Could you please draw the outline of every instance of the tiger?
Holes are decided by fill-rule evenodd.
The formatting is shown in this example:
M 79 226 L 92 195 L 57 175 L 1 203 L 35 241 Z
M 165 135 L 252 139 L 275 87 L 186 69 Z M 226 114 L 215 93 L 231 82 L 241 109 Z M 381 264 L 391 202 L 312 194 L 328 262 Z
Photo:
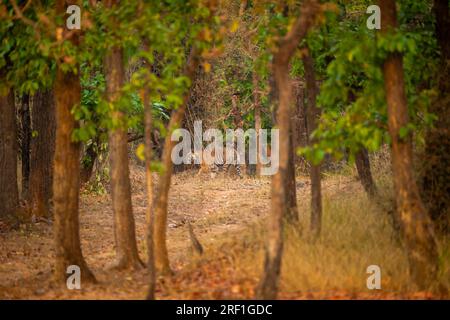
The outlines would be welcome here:
M 189 152 L 186 156 L 189 163 L 193 163 L 200 162 L 200 166 L 197 176 L 198 176 L 204 173 L 210 172 L 211 178 L 215 178 L 219 172 L 224 172 L 229 173 L 230 167 L 234 167 L 237 176 L 241 179 L 243 178 L 240 161 L 240 156 L 238 152 L 234 149 L 232 149 L 234 154 L 233 159 L 231 163 L 226 163 L 226 152 L 223 148 L 223 152 L 216 157 L 214 152 L 210 155 L 215 158 L 213 163 L 209 164 L 205 161 L 203 156 L 202 162 L 197 152 Z

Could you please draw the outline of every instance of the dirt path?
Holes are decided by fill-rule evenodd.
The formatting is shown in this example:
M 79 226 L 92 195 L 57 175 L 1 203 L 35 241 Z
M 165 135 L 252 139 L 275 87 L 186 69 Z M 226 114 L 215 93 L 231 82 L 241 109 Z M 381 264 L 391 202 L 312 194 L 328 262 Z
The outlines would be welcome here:
M 109 195 L 82 195 L 80 207 L 80 229 L 83 253 L 88 263 L 101 283 L 96 286 L 86 285 L 79 291 L 60 290 L 52 288 L 49 281 L 54 253 L 53 248 L 51 224 L 44 222 L 20 226 L 19 230 L 0 234 L 0 298 L 38 298 L 42 299 L 59 298 L 129 298 L 140 299 L 145 296 L 146 286 L 146 272 L 122 273 L 109 270 L 115 259 L 112 218 L 112 212 Z M 239 233 L 239 229 L 244 229 L 268 213 L 269 205 L 270 179 L 255 180 L 250 178 L 238 179 L 231 177 L 218 177 L 212 180 L 207 174 L 199 177 L 190 172 L 175 175 L 170 195 L 168 230 L 168 248 L 173 267 L 178 274 L 183 273 L 183 267 L 191 262 L 190 245 L 188 234 L 184 221 L 189 220 L 205 249 L 206 255 L 219 242 L 223 242 Z M 142 258 L 145 258 L 145 243 L 144 239 L 145 221 L 145 178 L 143 170 L 133 166 L 131 174 L 133 190 L 133 201 L 136 224 L 138 245 Z M 159 291 L 167 298 L 178 295 L 162 282 Z

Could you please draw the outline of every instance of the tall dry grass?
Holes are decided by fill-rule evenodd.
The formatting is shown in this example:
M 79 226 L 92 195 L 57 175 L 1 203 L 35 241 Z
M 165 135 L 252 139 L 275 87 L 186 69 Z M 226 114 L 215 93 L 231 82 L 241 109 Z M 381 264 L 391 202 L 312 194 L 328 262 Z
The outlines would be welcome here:
M 280 287 L 282 293 L 303 292 L 321 292 L 325 294 L 335 292 L 347 292 L 355 294 L 377 292 L 367 288 L 366 283 L 368 276 L 366 270 L 369 265 L 378 265 L 381 269 L 381 282 L 382 290 L 378 292 L 392 295 L 414 293 L 417 289 L 409 276 L 407 256 L 397 233 L 392 226 L 392 218 L 380 207 L 370 202 L 360 185 L 354 178 L 356 174 L 352 167 L 348 167 L 338 174 L 327 175 L 323 182 L 323 223 L 321 236 L 317 241 L 312 242 L 307 231 L 309 226 L 309 192 L 299 196 L 298 202 L 300 217 L 300 226 L 286 228 Z M 263 264 L 263 246 L 265 235 L 265 223 L 261 222 L 241 236 L 241 242 L 245 244 L 241 251 L 235 250 L 232 257 L 236 272 L 251 278 L 258 278 Z M 380 153 L 373 158 L 373 170 L 381 196 L 387 202 L 392 200 L 392 188 L 390 168 L 386 154 Z M 440 272 L 438 282 L 450 289 L 450 239 L 439 238 L 440 250 Z M 431 286 L 428 291 L 437 293 L 437 286 Z

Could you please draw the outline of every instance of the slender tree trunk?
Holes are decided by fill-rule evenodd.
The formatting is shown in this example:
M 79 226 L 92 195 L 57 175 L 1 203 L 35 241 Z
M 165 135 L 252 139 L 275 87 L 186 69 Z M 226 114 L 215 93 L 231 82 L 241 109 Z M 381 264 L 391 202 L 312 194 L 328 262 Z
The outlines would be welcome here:
M 131 192 L 131 185 L 129 175 L 128 146 L 128 140 L 124 113 L 115 107 L 112 113 L 112 121 L 118 125 L 109 132 L 110 168 L 112 201 L 114 214 L 114 229 L 117 259 L 115 268 L 120 269 L 126 269 L 130 268 L 139 269 L 143 266 L 138 253 L 135 231 L 135 223 L 132 209 Z M 113 104 L 117 102 L 120 96 L 120 91 L 123 86 L 125 79 L 125 72 L 123 62 L 123 50 L 118 47 L 113 47 L 105 58 L 106 88 L 106 93 L 108 101 Z M 107 1 L 107 7 L 111 7 L 119 2 L 115 0 Z
M 150 99 L 149 88 L 143 88 L 141 91 L 141 99 L 143 103 L 144 111 L 144 127 L 145 159 L 145 165 L 147 197 L 146 220 L 147 230 L 146 234 L 147 242 L 147 263 L 149 274 L 149 286 L 146 299 L 151 300 L 155 300 L 156 278 L 155 258 L 154 249 L 154 218 L 153 207 L 154 183 L 152 175 L 151 166 L 153 159 L 153 142 L 152 138 L 153 126 L 153 122 L 152 105 Z M 144 49 L 148 52 L 150 51 L 148 44 L 144 42 Z M 148 66 L 147 69 L 149 73 L 153 72 L 151 66 Z
M 147 256 L 148 258 L 147 263 L 149 271 L 149 286 L 147 299 L 151 300 L 155 300 L 156 274 L 154 256 L 154 225 L 153 202 L 153 195 L 154 191 L 152 174 L 151 170 L 152 154 L 152 126 L 153 128 L 152 109 L 149 99 L 149 95 L 146 91 L 143 95 L 143 102 L 145 110 L 144 112 L 145 134 L 144 140 L 145 142 L 145 154 L 146 176 L 147 198 L 146 220 L 147 226 Z
M 99 136 L 95 137 L 90 145 L 86 147 L 85 153 L 83 158 L 81 167 L 80 172 L 80 187 L 82 187 L 89 182 L 92 176 L 95 164 L 96 161 L 98 157 L 98 153 L 97 149 L 100 143 Z
M 305 89 L 302 84 L 298 91 L 297 104 L 297 109 L 298 129 L 298 138 L 299 136 L 298 145 L 301 147 L 306 147 L 308 143 L 307 121 L 306 112 L 306 107 L 304 102 L 305 96 Z
M 295 159 L 295 151 L 296 147 L 294 141 L 294 132 L 292 124 L 293 124 L 293 120 L 291 120 L 291 125 L 289 135 L 289 152 L 288 165 L 286 173 L 286 177 L 285 181 L 287 210 L 286 218 L 287 222 L 292 223 L 296 223 L 299 221 L 298 214 L 297 200 L 296 189 L 296 182 Z M 292 117 L 289 118 L 292 119 Z
M 298 86 L 296 82 L 293 82 L 293 96 L 294 104 L 291 115 L 291 129 L 292 143 L 294 147 L 294 164 L 297 164 L 297 159 L 298 157 L 296 153 L 296 148 L 301 145 L 300 144 L 299 125 L 298 104 L 297 100 L 298 98 L 298 90 L 299 90 Z
M 308 144 L 308 140 L 307 125 L 306 116 L 305 93 L 305 88 L 303 83 L 300 81 L 296 88 L 296 103 L 295 114 L 293 117 L 293 129 L 295 145 L 297 147 L 306 147 Z M 302 172 L 306 172 L 308 167 L 307 162 L 305 158 L 296 154 L 295 155 L 295 164 L 299 166 Z
M 22 199 L 29 199 L 29 190 L 30 168 L 30 151 L 31 129 L 30 104 L 30 98 L 28 94 L 24 94 L 21 99 L 21 108 L 20 112 L 21 120 L 22 131 L 21 148 L 21 155 L 22 177 Z
M 256 135 L 257 153 L 256 176 L 260 177 L 261 175 L 261 168 L 262 166 L 260 157 L 260 153 L 259 134 L 262 126 L 261 121 L 261 107 L 259 91 L 259 79 L 258 75 L 255 70 L 253 73 L 253 86 L 254 108 L 255 127 Z
M 276 116 L 279 129 L 279 171 L 272 177 L 271 192 L 271 214 L 269 218 L 268 235 L 263 274 L 257 292 L 257 298 L 264 299 L 272 299 L 276 298 L 278 289 L 278 282 L 281 269 L 281 264 L 283 245 L 283 220 L 286 215 L 288 210 L 286 200 L 285 179 L 287 174 L 289 153 L 289 129 L 290 123 L 288 114 L 290 97 L 290 83 L 287 63 L 283 61 L 278 55 L 274 57 L 273 66 L 273 71 L 277 84 L 279 95 L 279 100 L 278 111 Z M 290 59 L 290 57 L 283 60 Z
M 17 169 L 17 154 L 18 150 L 17 143 L 17 128 L 15 108 L 14 97 L 14 93 L 11 88 L 8 92 L 4 93 L 0 92 L 0 173 L 0 218 L 4 218 L 9 216 L 16 217 L 16 211 L 18 207 L 18 201 L 19 197 L 18 192 Z
M 293 110 L 292 121 L 292 128 L 293 132 L 294 144 L 297 147 L 305 147 L 307 144 L 306 138 L 307 140 L 306 125 L 305 117 L 304 94 L 304 89 L 302 84 L 296 82 L 294 90 L 296 104 Z M 299 156 L 295 155 L 295 162 L 298 163 Z
M 166 240 L 167 211 L 168 203 L 168 197 L 170 186 L 173 167 L 171 159 L 171 155 L 175 142 L 171 140 L 171 134 L 182 122 L 185 112 L 190 94 L 190 92 L 186 92 L 183 102 L 177 109 L 172 112 L 164 145 L 162 159 L 164 170 L 159 179 L 158 191 L 155 204 L 155 257 L 156 269 L 164 274 L 168 274 L 172 273 L 170 266 L 167 249 Z M 199 55 L 198 50 L 194 47 L 191 51 L 185 69 L 184 73 L 187 78 L 191 80 L 191 84 L 193 84 L 199 62 Z
M 360 181 L 365 191 L 371 200 L 375 200 L 377 193 L 377 189 L 371 173 L 370 161 L 368 151 L 366 148 L 362 147 L 360 151 L 355 154 L 355 163 Z
M 311 138 L 311 134 L 317 127 L 317 122 L 320 115 L 320 110 L 316 105 L 316 99 L 318 94 L 318 90 L 315 75 L 313 60 L 308 48 L 306 48 L 303 58 L 303 62 L 305 70 L 305 76 L 308 102 L 306 115 L 307 119 L 307 126 L 309 145 L 314 142 Z M 317 238 L 320 234 L 321 230 L 322 210 L 321 183 L 321 172 L 320 165 L 310 164 L 311 194 L 311 222 L 310 227 L 313 238 Z
M 31 157 L 30 180 L 30 195 L 32 215 L 39 217 L 50 217 L 50 203 L 52 196 L 52 182 L 53 168 L 52 163 L 55 146 L 55 109 L 53 92 L 49 90 L 46 91 L 39 91 L 33 96 L 32 115 L 32 126 L 35 133 L 31 141 Z
M 400 134 L 400 129 L 406 127 L 409 121 L 407 103 L 404 85 L 402 57 L 399 53 L 390 53 L 386 59 L 383 67 L 388 113 L 388 121 L 389 131 L 392 141 L 392 164 L 397 207 L 409 260 L 410 274 L 420 289 L 427 289 L 436 278 L 438 267 L 438 257 L 437 246 L 431 221 L 420 197 L 413 170 L 411 134 L 401 139 Z M 395 30 L 397 23 L 395 1 L 391 0 L 380 0 L 380 6 L 382 14 L 382 32 L 386 33 Z
M 56 130 L 56 140 L 54 158 L 53 186 L 54 214 L 55 263 L 54 277 L 56 282 L 60 284 L 66 284 L 67 269 L 71 264 L 80 267 L 82 283 L 88 281 L 95 282 L 95 278 L 83 258 L 80 241 L 79 228 L 79 165 L 80 143 L 72 141 L 72 133 L 78 124 L 71 113 L 73 106 L 80 103 L 81 91 L 79 72 L 75 73 L 68 72 L 64 73 L 58 64 L 54 87 Z M 67 3 L 63 0 L 57 0 L 56 9 L 59 14 L 65 13 Z M 79 45 L 79 34 L 75 33 L 71 38 L 72 44 Z
M 370 164 L 370 160 L 368 151 L 365 147 L 361 146 L 360 150 L 355 154 L 355 164 L 358 174 L 359 178 L 364 189 L 370 200 L 378 205 L 382 205 L 381 204 L 378 197 L 378 192 L 372 174 Z M 353 94 L 349 94 L 349 101 L 354 103 L 356 99 Z
M 296 128 L 293 117 L 293 115 L 295 112 L 295 104 L 289 108 L 289 116 L 290 122 L 289 135 L 288 133 L 289 139 L 288 164 L 286 174 L 283 180 L 285 191 L 284 195 L 287 208 L 286 212 L 284 215 L 286 222 L 296 224 L 298 221 L 298 212 L 296 190 L 295 163 L 295 149 L 296 147 L 294 139 L 294 135 Z M 279 102 L 279 95 L 278 84 L 274 76 L 276 72 L 273 72 L 274 82 L 272 86 L 271 99 L 272 104 L 275 105 Z M 279 128 L 278 117 L 276 113 L 273 117 L 273 119 Z M 292 82 L 291 85 L 292 88 Z
M 291 80 L 289 77 L 289 62 L 298 45 L 306 35 L 309 29 L 313 24 L 318 9 L 318 5 L 316 1 L 307 1 L 302 5 L 301 17 L 297 18 L 296 22 L 286 36 L 281 39 L 277 51 L 274 56 L 273 61 L 273 72 L 279 99 L 277 114 L 277 122 L 279 129 L 279 171 L 272 177 L 271 196 L 271 214 L 269 218 L 268 233 L 268 238 L 265 255 L 264 270 L 256 294 L 259 299 L 274 299 L 277 295 L 283 247 L 283 220 L 287 210 L 285 183 L 286 176 L 288 168 L 290 144 L 289 140 L 290 126 L 290 115 L 292 88 Z
M 424 170 L 421 181 L 423 198 L 432 219 L 433 219 L 438 230 L 445 234 L 450 233 L 450 120 L 450 31 L 450 21 L 449 4 L 448 0 L 434 0 L 434 10 L 436 18 L 436 35 L 441 51 L 441 66 L 439 69 L 437 77 L 438 81 L 438 97 L 430 107 L 430 111 L 439 118 L 434 122 L 433 128 L 429 129 L 426 135 L 426 144 L 424 156 Z

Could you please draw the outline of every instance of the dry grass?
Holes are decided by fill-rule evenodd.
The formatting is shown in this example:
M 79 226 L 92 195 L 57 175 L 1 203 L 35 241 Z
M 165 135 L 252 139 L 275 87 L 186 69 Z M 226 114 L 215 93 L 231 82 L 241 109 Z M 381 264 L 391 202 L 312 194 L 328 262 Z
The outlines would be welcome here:
M 298 203 L 300 216 L 300 227 L 288 227 L 286 231 L 280 290 L 287 297 L 294 297 L 299 293 L 310 293 L 309 297 L 334 297 L 340 293 L 345 292 L 344 296 L 365 297 L 375 297 L 380 294 L 385 298 L 402 297 L 425 297 L 430 293 L 437 291 L 435 286 L 429 288 L 428 293 L 417 293 L 417 289 L 409 278 L 407 257 L 398 236 L 392 226 L 390 217 L 377 206 L 369 201 L 358 182 L 351 178 L 356 175 L 353 168 L 344 169 L 344 175 L 329 175 L 323 182 L 323 218 L 322 233 L 318 241 L 312 242 L 307 232 L 309 225 L 309 192 L 300 194 Z M 241 273 L 257 278 L 260 273 L 263 260 L 264 224 L 259 224 L 246 238 L 256 242 L 252 247 L 257 249 L 236 255 L 236 268 Z M 387 200 L 392 194 L 392 188 L 386 165 L 376 165 L 389 160 L 383 154 L 375 158 L 374 170 L 381 196 Z M 441 253 L 439 282 L 450 289 L 450 244 L 448 239 L 440 238 Z M 367 273 L 366 268 L 370 265 L 380 265 L 382 276 L 382 290 L 368 290 L 366 286 Z

